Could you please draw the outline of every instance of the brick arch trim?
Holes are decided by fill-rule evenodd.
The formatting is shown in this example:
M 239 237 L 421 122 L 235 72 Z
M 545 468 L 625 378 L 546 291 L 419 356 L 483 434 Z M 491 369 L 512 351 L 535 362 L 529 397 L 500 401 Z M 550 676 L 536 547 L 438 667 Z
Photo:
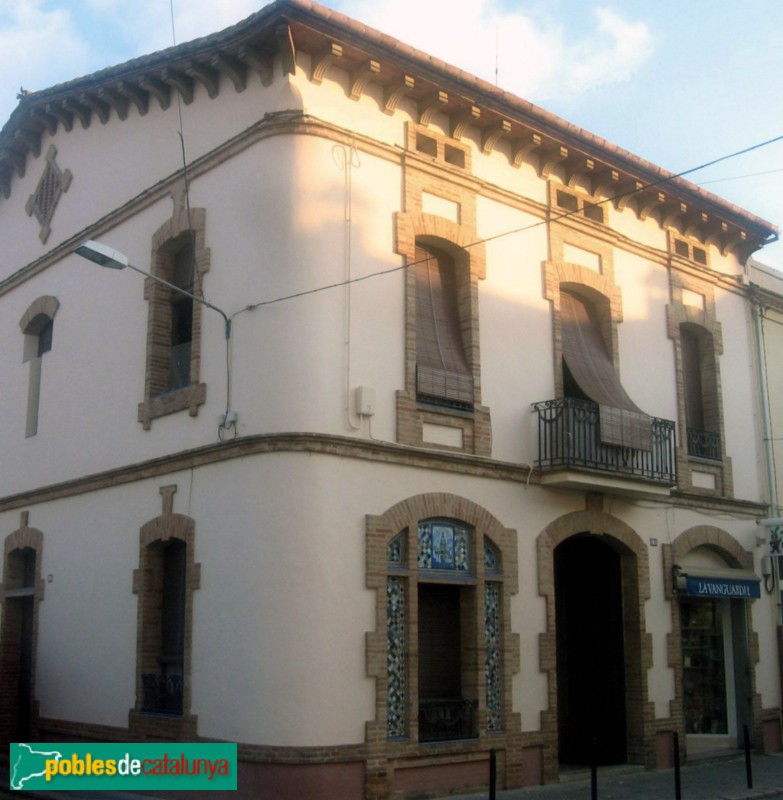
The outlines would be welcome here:
M 621 544 L 629 551 L 638 557 L 647 561 L 647 546 L 638 534 L 629 526 L 621 520 L 603 511 L 589 510 L 568 513 L 558 518 L 549 524 L 539 536 L 539 543 L 548 542 L 552 549 L 570 537 L 579 533 L 587 533 L 608 535 Z
M 7 639 L 7 631 L 9 624 L 10 603 L 4 602 L 6 589 L 10 588 L 11 578 L 9 574 L 9 557 L 14 551 L 29 548 L 35 550 L 35 570 L 33 598 L 32 647 L 31 682 L 30 691 L 31 705 L 30 734 L 37 737 L 39 705 L 36 699 L 37 649 L 39 626 L 39 607 L 44 598 L 45 582 L 41 576 L 41 565 L 44 535 L 41 531 L 28 525 L 28 512 L 24 511 L 22 515 L 20 528 L 6 536 L 3 549 L 2 582 L 0 586 L 0 664 L 6 664 L 9 657 L 13 660 L 14 656 L 10 654 L 18 647 Z M 0 681 L 0 742 L 11 741 L 13 721 L 16 717 L 16 703 L 18 702 L 15 685 L 10 680 L 5 682 Z
M 482 280 L 486 278 L 486 247 L 484 243 L 478 243 L 475 230 L 471 227 L 436 215 L 424 213 L 398 213 L 396 217 L 397 239 L 397 252 L 411 260 L 415 260 L 415 245 L 417 240 L 433 242 L 452 250 L 456 247 L 469 254 L 471 279 Z
M 35 334 L 41 331 L 36 329 L 34 323 L 36 319 L 43 316 L 53 320 L 60 306 L 59 300 L 55 297 L 46 295 L 39 297 L 33 301 L 21 317 L 19 324 L 22 333 L 27 334 Z
M 680 534 L 672 544 L 672 554 L 675 561 L 698 547 L 708 546 L 720 554 L 732 568 L 753 569 L 753 553 L 743 549 L 737 540 L 725 531 L 716 527 L 708 525 L 699 525 L 688 529 Z
M 395 504 L 377 518 L 368 517 L 368 526 L 370 519 L 384 519 L 384 530 L 388 531 L 384 544 L 384 549 L 392 538 L 407 528 L 414 527 L 422 520 L 437 517 L 447 517 L 467 523 L 478 532 L 486 536 L 503 551 L 510 549 L 508 544 L 516 542 L 516 532 L 504 527 L 500 521 L 486 509 L 470 500 L 450 493 L 431 493 L 417 495 Z M 383 556 L 384 560 L 383 572 L 385 581 L 386 562 L 384 550 Z M 506 559 L 512 554 L 504 552 L 504 568 L 507 564 Z M 513 594 L 519 589 L 516 579 L 513 585 Z
M 373 755 L 380 763 L 400 756 L 399 745 L 387 739 L 387 606 L 386 589 L 388 573 L 387 546 L 392 539 L 404 531 L 414 532 L 422 520 L 441 517 L 465 522 L 475 530 L 478 554 L 482 554 L 481 544 L 485 536 L 499 550 L 502 562 L 503 604 L 503 687 L 505 724 L 504 733 L 492 733 L 493 741 L 521 731 L 521 716 L 513 710 L 511 676 L 520 670 L 520 636 L 511 632 L 510 596 L 518 591 L 517 531 L 505 527 L 491 512 L 467 498 L 447 493 L 429 493 L 412 496 L 393 505 L 380 515 L 366 515 L 366 586 L 376 592 L 375 611 L 375 629 L 366 633 L 366 671 L 368 676 L 375 679 L 375 717 L 366 723 L 366 739 Z M 476 577 L 481 586 L 484 577 L 483 558 L 477 556 Z M 403 573 L 415 580 L 414 569 Z M 480 737 L 488 737 L 480 724 Z
M 625 637 L 632 668 L 628 673 L 629 695 L 638 698 L 634 707 L 628 706 L 629 746 L 629 760 L 652 765 L 654 732 L 651 721 L 654 717 L 654 706 L 648 701 L 647 677 L 652 665 L 652 635 L 646 631 L 645 603 L 651 596 L 648 549 L 640 535 L 623 521 L 603 511 L 595 500 L 588 499 L 588 509 L 566 514 L 552 521 L 537 537 L 539 594 L 546 600 L 546 632 L 540 635 L 540 668 L 548 677 L 548 707 L 542 714 L 542 728 L 545 733 L 544 754 L 545 780 L 554 780 L 558 773 L 557 635 L 556 623 L 554 551 L 557 546 L 575 535 L 585 533 L 609 538 L 625 563 L 623 576 Z
M 136 652 L 136 705 L 129 713 L 129 729 L 135 736 L 172 738 L 181 741 L 190 741 L 197 735 L 198 717 L 191 713 L 191 699 L 193 604 L 193 592 L 200 588 L 201 578 L 201 564 L 195 561 L 195 521 L 188 516 L 172 512 L 173 498 L 177 486 L 161 487 L 160 493 L 163 498 L 163 513 L 141 526 L 139 533 L 139 567 L 133 573 L 133 591 L 138 598 Z M 144 670 L 148 610 L 146 606 L 150 600 L 146 588 L 151 546 L 157 542 L 165 542 L 176 538 L 186 543 L 185 610 L 184 695 L 182 717 L 170 717 L 141 713 L 142 681 L 141 676 Z

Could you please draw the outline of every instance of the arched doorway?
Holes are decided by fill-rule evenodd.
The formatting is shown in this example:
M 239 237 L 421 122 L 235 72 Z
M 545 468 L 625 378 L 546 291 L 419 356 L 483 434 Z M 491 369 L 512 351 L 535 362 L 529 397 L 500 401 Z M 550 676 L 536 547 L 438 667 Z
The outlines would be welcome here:
M 628 759 L 626 624 L 623 613 L 623 559 L 620 552 L 603 537 L 579 533 L 563 541 L 554 549 L 558 707 L 558 750 L 560 763 L 566 765 L 587 765 L 595 757 L 599 765 L 625 763 Z
M 30 738 L 32 726 L 35 640 L 34 631 L 36 569 L 37 551 L 31 547 L 13 549 L 7 556 L 5 567 L 5 587 L 2 618 L 2 636 L 0 640 L 0 671 L 3 675 L 2 703 L 6 711 L 6 726 L 3 733 L 12 741 L 21 741 Z

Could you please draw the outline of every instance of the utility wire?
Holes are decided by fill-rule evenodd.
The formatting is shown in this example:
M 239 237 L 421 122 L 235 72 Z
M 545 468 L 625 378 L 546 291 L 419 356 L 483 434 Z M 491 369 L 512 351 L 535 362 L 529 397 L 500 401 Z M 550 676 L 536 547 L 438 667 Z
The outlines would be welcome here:
M 702 181 L 698 184 L 702 186 L 710 184 L 754 177 L 764 176 L 783 172 L 783 168 L 768 170 L 759 172 L 751 173 L 730 177 L 719 178 L 706 181 Z
M 670 183 L 677 179 L 720 163 L 746 154 L 783 140 L 783 134 L 773 138 L 712 160 L 695 167 L 643 184 L 639 189 L 633 189 L 593 203 L 597 206 L 606 204 L 625 197 L 629 197 L 655 187 Z M 232 319 L 239 314 L 285 301 L 295 299 L 405 270 L 424 262 L 414 261 L 405 264 L 353 278 L 294 293 L 269 300 L 249 304 L 233 315 Z M 462 246 L 465 249 L 540 227 L 579 214 L 579 208 L 559 213 L 555 216 L 468 243 Z

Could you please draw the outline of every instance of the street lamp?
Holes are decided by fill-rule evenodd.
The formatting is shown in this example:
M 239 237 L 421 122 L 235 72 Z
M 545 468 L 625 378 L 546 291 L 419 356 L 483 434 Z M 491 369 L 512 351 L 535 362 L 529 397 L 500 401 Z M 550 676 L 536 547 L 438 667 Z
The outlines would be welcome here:
M 222 310 L 203 299 L 155 275 L 145 271 L 131 264 L 125 254 L 97 241 L 89 240 L 76 248 L 75 253 L 94 263 L 106 268 L 119 270 L 129 268 L 188 297 L 217 312 L 222 316 L 225 324 L 225 337 L 228 341 L 231 336 L 231 319 Z

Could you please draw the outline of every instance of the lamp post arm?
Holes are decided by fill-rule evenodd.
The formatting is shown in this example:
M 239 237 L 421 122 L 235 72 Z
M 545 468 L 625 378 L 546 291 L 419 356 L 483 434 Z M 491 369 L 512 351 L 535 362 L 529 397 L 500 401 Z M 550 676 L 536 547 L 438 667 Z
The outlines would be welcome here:
M 156 275 L 152 274 L 129 263 L 126 266 L 142 275 L 168 287 L 173 290 L 188 297 L 213 310 L 220 314 L 223 318 L 225 325 L 225 337 L 227 340 L 231 338 L 231 320 L 224 311 L 205 300 L 170 282 Z

